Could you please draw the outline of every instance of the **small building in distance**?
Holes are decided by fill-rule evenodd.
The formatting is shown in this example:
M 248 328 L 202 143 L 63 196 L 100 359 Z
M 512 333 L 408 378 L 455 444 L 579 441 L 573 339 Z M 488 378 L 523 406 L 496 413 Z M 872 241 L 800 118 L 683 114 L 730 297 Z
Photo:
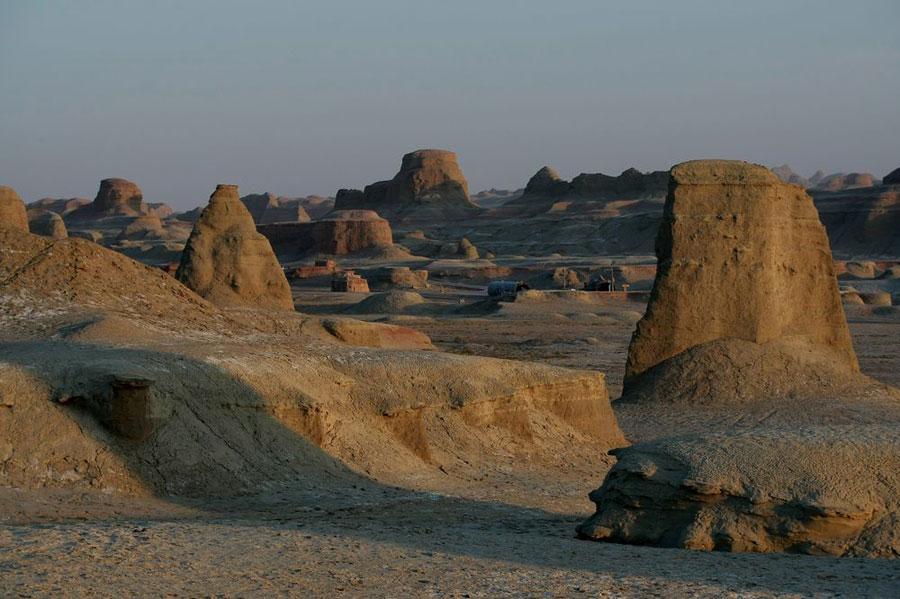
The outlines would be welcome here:
M 333 292 L 350 292 L 369 293 L 369 288 L 367 280 L 351 271 L 345 271 L 337 273 L 333 279 L 331 288 Z

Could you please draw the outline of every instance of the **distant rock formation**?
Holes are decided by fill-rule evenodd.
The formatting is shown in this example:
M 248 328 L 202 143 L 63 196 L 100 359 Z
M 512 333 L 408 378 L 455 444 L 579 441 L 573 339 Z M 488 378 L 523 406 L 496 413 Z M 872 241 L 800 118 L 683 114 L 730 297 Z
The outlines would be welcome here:
M 783 181 L 801 186 L 805 188 L 810 186 L 810 184 L 808 179 L 794 172 L 792 168 L 786 164 L 771 168 L 770 170 Z
M 735 353 L 766 353 L 783 340 L 806 347 L 803 360 L 790 366 L 803 370 L 812 354 L 828 362 L 830 372 L 839 367 L 853 374 L 859 371 L 845 319 L 826 234 L 811 199 L 801 189 L 785 184 L 765 168 L 738 161 L 689 161 L 674 167 L 657 243 L 658 271 L 648 307 L 633 336 L 628 352 L 623 398 L 644 399 L 658 388 L 657 381 L 668 380 L 666 364 L 687 350 L 694 352 L 694 364 L 702 357 L 712 369 L 726 350 L 717 346 L 708 357 L 703 348 L 716 341 L 729 343 L 733 340 L 744 342 Z M 798 393 L 813 392 L 812 387 L 805 387 L 805 377 L 784 380 L 786 364 L 775 359 L 771 371 L 758 373 L 757 390 L 774 385 L 780 389 L 795 386 Z M 695 366 L 693 376 L 707 378 L 710 393 L 716 394 L 714 378 L 734 373 L 707 372 Z M 672 388 L 664 392 L 667 401 L 674 401 L 680 390 Z M 739 392 L 752 397 L 753 390 L 746 387 Z
M 298 198 L 284 198 L 278 197 L 268 192 L 261 194 L 250 194 L 242 197 L 241 200 L 248 209 L 256 224 L 266 224 L 280 222 L 306 222 L 311 220 Z
M 174 214 L 174 209 L 169 205 L 165 203 L 149 203 L 147 205 L 151 212 L 156 214 L 160 219 L 164 219 L 169 217 Z
M 54 212 L 65 218 L 70 213 L 86 205 L 91 203 L 91 200 L 84 198 L 69 198 L 63 199 L 45 198 L 26 205 L 30 216 L 45 212 Z
M 119 216 L 142 216 L 150 214 L 150 209 L 143 201 L 143 193 L 135 183 L 119 178 L 111 178 L 102 180 L 97 194 L 93 202 L 72 212 L 70 217 L 75 218 L 83 216 L 88 217 Z
M 883 178 L 883 185 L 900 185 L 900 168 L 897 168 Z
M 374 248 L 393 246 L 392 233 L 389 222 L 370 210 L 341 210 L 332 212 L 325 218 L 310 222 L 278 223 L 259 225 L 258 229 L 271 243 L 276 253 L 281 256 L 293 257 L 311 253 L 316 254 L 339 255 L 351 254 Z
M 148 215 L 136 217 L 130 221 L 117 237 L 118 240 L 133 240 L 164 239 L 166 236 L 160 217 L 156 214 L 150 214 Z
M 883 185 L 844 189 L 837 191 L 814 189 L 808 191 L 813 198 L 821 220 L 826 227 L 832 252 L 838 259 L 874 258 L 878 257 L 895 258 L 900 254 L 900 187 L 887 183 Z
M 878 183 L 877 179 L 870 173 L 835 173 L 821 178 L 814 186 L 816 190 L 833 191 L 838 191 L 848 189 L 871 187 Z
M 391 221 L 404 220 L 455 219 L 477 215 L 481 209 L 469 199 L 467 183 L 458 165 L 456 154 L 445 150 L 424 149 L 411 152 L 403 157 L 399 172 L 391 180 L 377 182 L 367 186 L 363 191 L 348 189 L 339 190 L 335 200 L 335 210 L 362 209 L 374 210 Z
M 520 198 L 524 192 L 524 188 L 515 189 L 515 190 L 491 188 L 480 192 L 476 194 L 471 195 L 471 200 L 481 208 L 486 209 L 496 208 L 512 200 Z
M 628 169 L 616 177 L 598 173 L 591 174 L 582 173 L 569 182 L 560 178 L 556 171 L 545 165 L 529 180 L 521 198 L 505 203 L 504 208 L 518 208 L 527 215 L 534 215 L 549 211 L 557 204 L 571 203 L 577 205 L 586 205 L 624 200 L 636 200 L 650 198 L 659 198 L 665 195 L 668 172 L 658 171 L 644 174 L 633 168 Z
M 19 229 L 28 232 L 29 230 L 29 224 L 25 206 L 18 194 L 12 188 L 0 186 L 0 227 L 7 227 Z
M 201 296 L 220 306 L 244 306 L 293 310 L 293 303 L 289 285 L 268 240 L 257 232 L 252 217 L 240 200 L 237 186 L 219 184 L 210 198 L 209 203 L 196 222 L 182 255 L 176 278 Z
M 68 237 L 66 226 L 61 216 L 54 212 L 44 212 L 36 215 L 29 218 L 29 228 L 31 233 L 37 235 L 54 238 L 64 238 Z

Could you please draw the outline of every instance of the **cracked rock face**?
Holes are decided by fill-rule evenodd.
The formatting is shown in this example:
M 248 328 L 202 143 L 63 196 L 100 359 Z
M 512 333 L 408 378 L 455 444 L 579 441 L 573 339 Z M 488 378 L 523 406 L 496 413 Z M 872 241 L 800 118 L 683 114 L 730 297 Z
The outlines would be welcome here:
M 288 282 L 266 237 L 257 232 L 252 216 L 239 198 L 237 187 L 233 185 L 218 185 L 207 206 L 198 219 L 183 252 L 176 278 L 201 296 L 218 305 L 234 307 L 247 306 L 293 310 L 293 303 Z

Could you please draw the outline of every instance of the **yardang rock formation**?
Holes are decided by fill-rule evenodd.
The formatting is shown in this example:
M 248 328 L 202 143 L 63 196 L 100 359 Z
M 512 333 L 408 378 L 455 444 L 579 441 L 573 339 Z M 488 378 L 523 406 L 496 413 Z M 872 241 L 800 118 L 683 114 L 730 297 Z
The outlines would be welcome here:
M 293 310 L 293 304 L 289 285 L 268 240 L 257 232 L 251 215 L 238 196 L 237 185 L 218 185 L 209 202 L 195 224 L 182 255 L 176 278 L 197 293 L 215 304 L 223 306 L 249 306 Z
M 361 209 L 374 210 L 391 221 L 402 220 L 455 219 L 477 215 L 481 209 L 469 199 L 468 185 L 458 165 L 456 153 L 445 150 L 423 149 L 406 154 L 403 158 L 399 172 L 390 180 L 377 182 L 367 186 L 364 191 L 345 189 L 339 190 L 335 202 L 335 210 L 348 210 Z

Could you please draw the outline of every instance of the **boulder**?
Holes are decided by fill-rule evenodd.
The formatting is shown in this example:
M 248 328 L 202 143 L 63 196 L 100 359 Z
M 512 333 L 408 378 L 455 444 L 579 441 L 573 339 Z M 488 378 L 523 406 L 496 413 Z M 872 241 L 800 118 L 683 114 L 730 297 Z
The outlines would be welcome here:
M 65 238 L 68 236 L 65 224 L 61 216 L 54 212 L 45 212 L 29 218 L 29 229 L 31 233 L 47 237 L 58 238 Z
M 24 203 L 16 192 L 12 188 L 0 186 L 0 227 L 9 227 L 19 229 L 25 231 L 29 231 L 29 223 Z
M 709 160 L 688 162 L 673 167 L 656 249 L 659 266 L 647 311 L 634 332 L 628 353 L 623 397 L 645 376 L 661 376 L 660 365 L 690 349 L 719 340 L 740 340 L 760 346 L 789 337 L 830 357 L 831 365 L 839 365 L 850 373 L 859 371 L 845 319 L 827 237 L 811 199 L 801 188 L 783 182 L 765 168 L 738 161 Z M 640 386 L 646 395 L 646 381 Z
M 234 307 L 245 306 L 293 310 L 293 303 L 289 285 L 268 240 L 257 232 L 252 217 L 238 196 L 238 186 L 219 184 L 195 224 L 182 255 L 176 278 L 203 297 L 217 305 Z

